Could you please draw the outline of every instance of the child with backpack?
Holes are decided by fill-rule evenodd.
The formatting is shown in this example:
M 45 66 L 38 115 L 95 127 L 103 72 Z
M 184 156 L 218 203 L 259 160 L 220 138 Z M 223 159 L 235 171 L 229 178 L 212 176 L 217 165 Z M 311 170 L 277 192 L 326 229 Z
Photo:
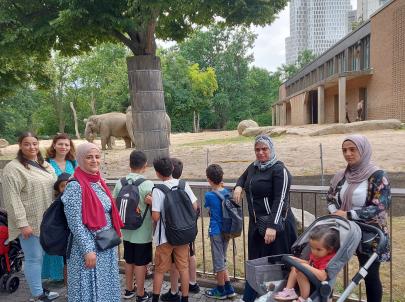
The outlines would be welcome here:
M 172 178 L 173 165 L 170 159 L 166 157 L 154 160 L 153 164 L 157 177 L 164 183 L 155 186 L 152 192 L 152 220 L 157 223 L 154 234 L 154 242 L 156 246 L 155 257 L 155 265 L 153 285 L 153 297 L 152 302 L 158 302 L 159 300 L 164 273 L 171 269 L 172 254 L 174 254 L 175 265 L 180 275 L 182 291 L 181 302 L 188 302 L 189 284 L 188 260 L 189 256 L 189 243 L 195 240 L 197 229 L 196 221 L 197 199 L 188 184 L 184 180 L 180 180 Z
M 174 261 L 174 257 L 172 257 L 172 266 L 170 272 L 170 280 L 171 286 L 169 290 L 159 298 L 165 302 L 176 302 L 180 300 L 178 283 L 179 279 L 179 274 L 175 266 Z M 199 284 L 196 281 L 196 266 L 195 245 L 194 241 L 189 244 L 189 292 L 198 293 L 200 290 Z M 171 158 L 171 160 L 173 167 L 172 177 L 176 179 L 180 179 L 183 169 L 183 163 L 180 159 L 176 158 Z
M 209 229 L 209 233 L 211 244 L 212 261 L 213 265 L 214 273 L 216 273 L 217 285 L 215 288 L 206 290 L 205 295 L 211 298 L 223 300 L 223 299 L 235 297 L 236 295 L 235 291 L 230 282 L 226 266 L 226 256 L 229 238 L 225 238 L 222 234 L 223 211 L 222 210 L 222 199 L 217 195 L 218 193 L 225 197 L 231 193 L 223 187 L 223 171 L 220 165 L 212 164 L 206 168 L 206 174 L 208 182 L 212 189 L 212 191 L 205 194 L 205 202 L 204 207 L 208 209 L 210 217 Z
M 147 159 L 146 155 L 141 151 L 133 151 L 130 153 L 129 163 L 131 171 L 128 175 L 117 182 L 112 194 L 116 201 L 117 207 L 124 225 L 122 231 L 124 247 L 125 271 L 126 288 L 122 298 L 129 299 L 136 295 L 136 302 L 148 301 L 151 297 L 151 293 L 145 292 L 144 287 L 147 265 L 152 259 L 152 224 L 150 212 L 151 201 L 147 197 L 151 192 L 154 185 L 152 181 L 146 180 L 142 174 L 146 171 Z M 134 272 L 135 274 L 136 290 L 134 287 Z

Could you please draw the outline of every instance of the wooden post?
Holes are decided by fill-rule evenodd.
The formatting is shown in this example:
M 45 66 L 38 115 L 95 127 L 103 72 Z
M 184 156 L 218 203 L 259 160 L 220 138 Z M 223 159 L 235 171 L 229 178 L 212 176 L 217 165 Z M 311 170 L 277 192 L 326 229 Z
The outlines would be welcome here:
M 70 102 L 70 107 L 73 113 L 74 124 L 76 136 L 77 139 L 81 139 L 80 134 L 78 128 L 78 124 L 76 110 L 75 110 L 73 102 Z
M 142 55 L 134 57 L 127 58 L 128 76 L 132 108 L 134 143 L 136 149 L 145 152 L 148 159 L 148 165 L 152 164 L 154 159 L 156 158 L 169 156 L 169 149 L 168 130 L 165 116 L 166 112 L 164 100 L 162 77 L 160 67 L 160 59 L 152 55 Z

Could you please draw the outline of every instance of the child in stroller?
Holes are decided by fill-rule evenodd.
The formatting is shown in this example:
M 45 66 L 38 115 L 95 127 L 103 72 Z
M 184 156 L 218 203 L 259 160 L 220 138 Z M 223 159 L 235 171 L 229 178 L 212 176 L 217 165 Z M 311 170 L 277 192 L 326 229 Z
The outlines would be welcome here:
M 378 254 L 383 251 L 387 242 L 386 238 L 380 229 L 367 224 L 351 221 L 336 215 L 328 215 L 316 219 L 302 234 L 292 245 L 292 251 L 293 255 L 300 258 L 309 260 L 310 250 L 310 234 L 315 227 L 320 226 L 337 230 L 339 234 L 339 240 L 340 246 L 336 253 L 328 263 L 325 269 L 327 276 L 323 282 L 309 269 L 290 255 L 279 255 L 250 260 L 246 261 L 246 278 L 250 285 L 262 296 L 258 300 L 269 302 L 277 301 L 275 296 L 286 287 L 287 279 L 289 272 L 289 267 L 293 267 L 304 274 L 309 281 L 310 285 L 310 292 L 306 301 L 310 302 L 313 301 L 328 301 L 332 294 L 338 274 L 355 253 L 361 242 L 368 240 L 365 235 L 372 233 L 378 245 L 375 251 L 364 266 L 360 268 L 350 284 L 346 288 L 337 301 L 342 302 L 348 297 L 353 289 L 367 274 L 367 270 L 374 261 L 378 258 Z
M 337 230 L 329 227 L 326 225 L 318 225 L 312 229 L 309 238 L 310 251 L 309 260 L 302 259 L 293 257 L 293 259 L 304 265 L 321 281 L 325 281 L 328 277 L 325 270 L 330 260 L 335 256 L 336 252 L 339 248 L 339 234 Z M 300 271 L 293 267 L 292 266 L 288 279 L 286 287 L 281 292 L 277 293 L 274 297 L 276 300 L 285 301 L 297 299 L 296 302 L 303 302 L 309 297 L 310 291 L 310 283 L 307 277 Z M 298 282 L 300 294 L 299 298 L 294 288 Z
M 5 290 L 11 293 L 15 292 L 18 288 L 19 284 L 19 279 L 16 273 L 21 271 L 23 254 L 19 243 L 18 239 L 13 241 L 9 241 L 8 234 L 8 230 L 7 215 L 6 210 L 0 209 L 0 290 Z

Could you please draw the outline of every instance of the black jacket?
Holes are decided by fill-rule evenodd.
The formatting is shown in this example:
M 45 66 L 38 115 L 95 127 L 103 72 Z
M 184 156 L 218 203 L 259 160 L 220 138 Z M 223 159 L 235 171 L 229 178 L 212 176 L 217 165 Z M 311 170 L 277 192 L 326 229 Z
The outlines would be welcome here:
M 237 181 L 237 185 L 243 188 L 246 194 L 250 218 L 256 222 L 257 217 L 268 215 L 270 216 L 268 227 L 279 231 L 283 229 L 283 220 L 285 217 L 289 208 L 289 193 L 291 181 L 291 175 L 287 169 L 281 161 L 277 161 L 273 166 L 261 172 L 252 162 L 249 166 Z

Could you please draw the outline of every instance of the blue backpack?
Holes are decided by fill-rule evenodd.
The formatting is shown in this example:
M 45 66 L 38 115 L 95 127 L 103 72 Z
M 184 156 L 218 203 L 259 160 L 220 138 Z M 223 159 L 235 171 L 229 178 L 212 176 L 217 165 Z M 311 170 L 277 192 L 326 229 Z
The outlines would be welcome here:
M 234 201 L 230 194 L 223 194 L 217 191 L 213 191 L 216 195 L 221 201 L 222 205 L 222 235 L 227 239 L 232 239 L 240 236 L 242 232 L 243 226 L 243 215 L 241 206 Z

